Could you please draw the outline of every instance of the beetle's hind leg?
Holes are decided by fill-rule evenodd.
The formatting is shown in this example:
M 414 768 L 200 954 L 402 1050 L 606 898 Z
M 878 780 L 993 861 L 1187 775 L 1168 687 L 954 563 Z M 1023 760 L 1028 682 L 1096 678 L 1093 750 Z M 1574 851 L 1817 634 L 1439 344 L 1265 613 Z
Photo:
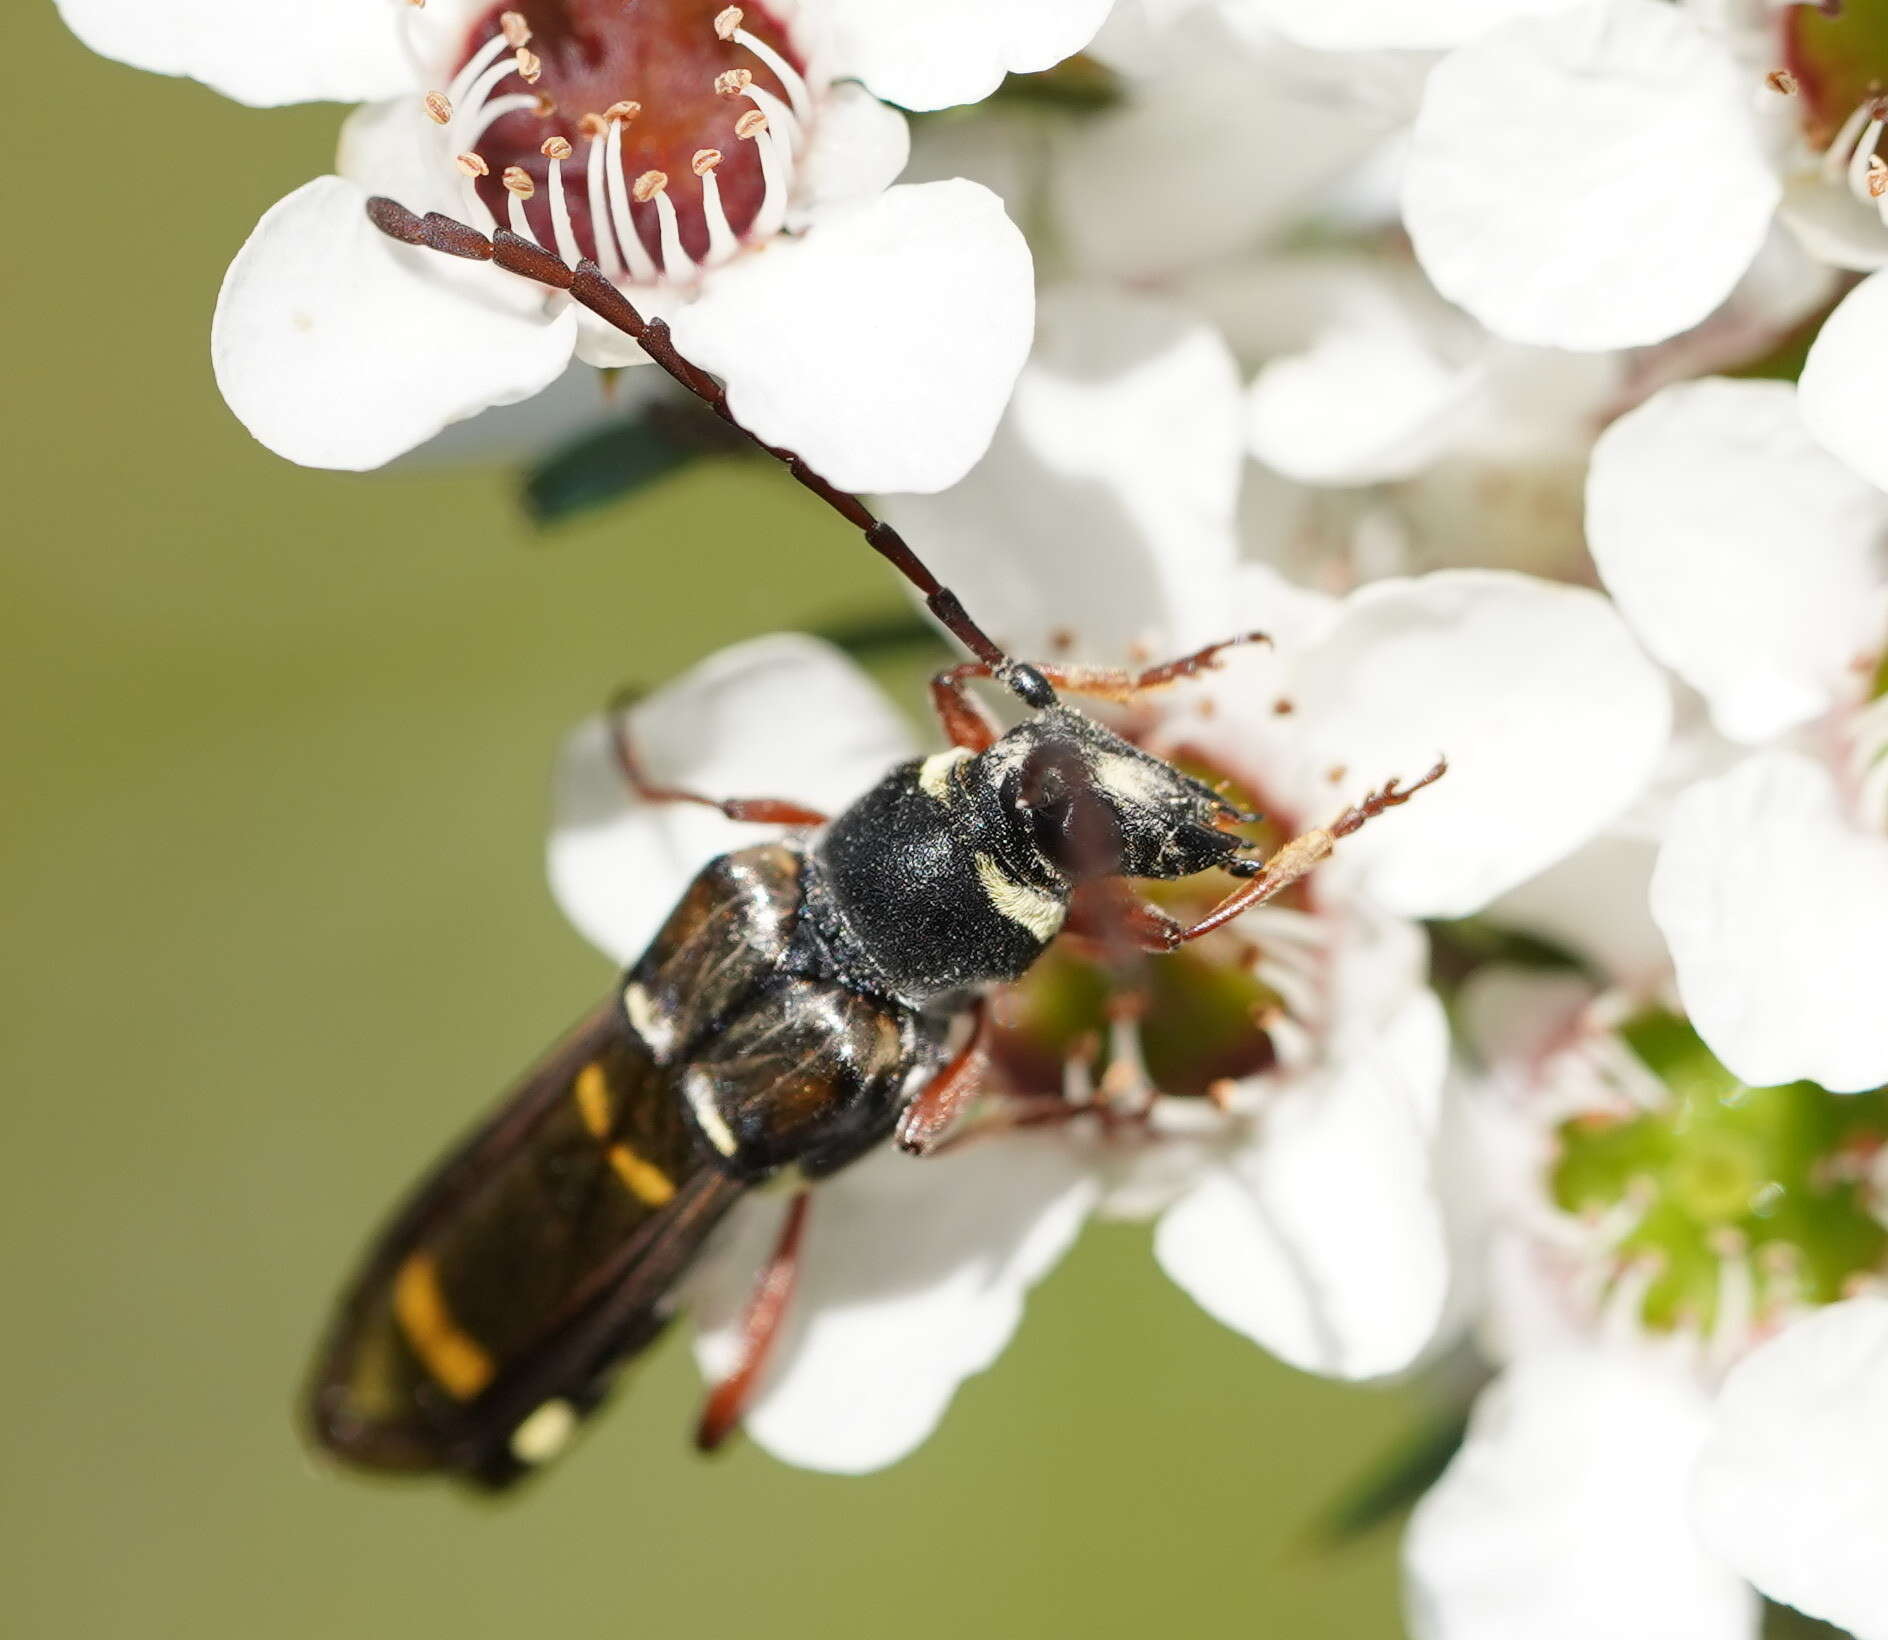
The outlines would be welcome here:
M 757 1282 L 741 1320 L 740 1357 L 735 1369 L 712 1388 L 697 1425 L 695 1444 L 705 1453 L 718 1449 L 739 1426 L 776 1341 L 797 1282 L 799 1261 L 810 1204 L 810 1192 L 800 1189 L 791 1202 L 773 1254 Z
M 830 817 L 824 812 L 790 800 L 774 798 L 739 798 L 719 799 L 680 788 L 660 785 L 650 780 L 641 764 L 628 724 L 628 710 L 637 697 L 633 690 L 620 691 L 605 710 L 615 758 L 626 784 L 641 800 L 651 803 L 690 803 L 716 809 L 733 821 L 797 826 L 822 824 Z

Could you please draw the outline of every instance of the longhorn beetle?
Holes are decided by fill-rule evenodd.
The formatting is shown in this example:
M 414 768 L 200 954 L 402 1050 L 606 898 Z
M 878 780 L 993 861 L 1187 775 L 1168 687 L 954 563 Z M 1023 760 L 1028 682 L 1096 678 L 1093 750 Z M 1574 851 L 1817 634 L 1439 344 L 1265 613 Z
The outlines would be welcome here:
M 792 827 L 785 837 L 713 858 L 692 882 L 646 951 L 604 1000 L 419 1186 L 370 1250 L 317 1360 L 306 1411 L 316 1442 L 340 1458 L 377 1471 L 441 1471 L 499 1488 L 548 1460 L 671 1316 L 677 1285 L 719 1221 L 744 1194 L 788 1169 L 817 1182 L 891 1138 L 913 1153 L 933 1148 L 976 1085 L 990 991 L 1025 974 L 1067 924 L 1078 888 L 1110 889 L 1108 937 L 1124 948 L 1170 952 L 1297 882 L 1344 837 L 1444 773 L 1442 762 L 1407 790 L 1395 782 L 1261 860 L 1231 826 L 1257 817 L 1061 701 L 1057 692 L 1124 701 L 1207 668 L 1225 643 L 1137 672 L 1031 664 L 1006 657 L 890 527 L 789 454 L 765 445 L 917 586 L 935 617 L 977 657 L 937 674 L 930 691 L 950 749 L 901 765 L 836 817 L 775 797 L 718 798 L 653 784 L 643 772 L 620 709 L 611 714 L 623 782 L 644 801 L 708 804 L 732 819 Z M 369 217 L 396 239 L 498 264 L 564 290 L 639 341 L 655 362 L 735 426 L 718 383 L 676 353 L 660 320 L 645 320 L 591 262 L 572 267 L 504 228 L 489 238 L 464 224 L 374 199 Z M 802 1190 L 744 1317 L 742 1363 L 708 1398 L 697 1440 L 712 1448 L 739 1422 L 789 1297 L 809 1196 Z M 1185 926 L 1122 891 L 1120 878 L 1177 879 L 1215 868 L 1246 880 L 1197 921 Z M 978 678 L 999 682 L 1027 712 L 1005 732 L 968 690 Z

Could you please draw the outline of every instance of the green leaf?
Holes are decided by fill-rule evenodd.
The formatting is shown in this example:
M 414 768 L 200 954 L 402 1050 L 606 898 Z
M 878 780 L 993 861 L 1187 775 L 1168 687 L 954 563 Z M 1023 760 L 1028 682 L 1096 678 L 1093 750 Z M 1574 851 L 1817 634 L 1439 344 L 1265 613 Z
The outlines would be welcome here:
M 1330 1552 L 1345 1547 L 1403 1518 L 1444 1472 L 1467 1436 L 1468 1414 L 1465 1406 L 1439 1409 L 1429 1420 L 1411 1429 L 1373 1467 L 1355 1480 L 1312 1522 L 1305 1535 L 1305 1546 L 1314 1552 Z
M 677 406 L 657 401 L 584 433 L 552 451 L 525 475 L 522 498 L 527 513 L 539 526 L 548 527 L 625 499 L 679 472 L 705 456 L 732 456 L 751 449 L 740 435 L 692 405 Z

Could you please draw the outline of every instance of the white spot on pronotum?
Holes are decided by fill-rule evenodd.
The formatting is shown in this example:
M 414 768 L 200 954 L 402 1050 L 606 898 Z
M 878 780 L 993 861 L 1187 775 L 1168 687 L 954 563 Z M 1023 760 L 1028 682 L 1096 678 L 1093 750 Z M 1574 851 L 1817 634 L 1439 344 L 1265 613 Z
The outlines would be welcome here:
M 978 852 L 973 859 L 980 883 L 994 908 L 1003 916 L 1023 927 L 1039 940 L 1046 942 L 1060 930 L 1066 909 L 1055 896 L 1009 877 L 989 854 Z
M 949 803 L 948 779 L 952 769 L 972 755 L 967 749 L 960 747 L 936 754 L 923 760 L 918 771 L 918 783 L 921 790 L 940 803 Z
M 521 1463 L 534 1466 L 548 1462 L 562 1451 L 577 1427 L 577 1414 L 569 1402 L 561 1399 L 552 1399 L 541 1404 L 519 1424 L 512 1434 L 509 1445 L 513 1456 Z

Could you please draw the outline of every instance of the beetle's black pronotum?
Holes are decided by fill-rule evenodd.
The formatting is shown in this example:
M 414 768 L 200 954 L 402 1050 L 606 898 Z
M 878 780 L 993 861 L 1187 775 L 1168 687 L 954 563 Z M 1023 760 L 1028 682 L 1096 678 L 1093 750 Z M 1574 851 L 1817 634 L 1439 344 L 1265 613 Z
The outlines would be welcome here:
M 1442 773 L 1441 764 L 1408 790 L 1395 783 L 1261 860 L 1232 827 L 1248 817 L 1212 789 L 1063 703 L 1056 690 L 1124 701 L 1210 666 L 1223 644 L 1139 673 L 1029 665 L 1005 658 L 892 532 L 796 462 L 795 474 L 836 506 L 918 585 L 941 620 L 979 655 L 935 678 L 932 692 L 950 749 L 902 765 L 831 819 L 783 799 L 717 799 L 650 784 L 617 713 L 617 753 L 625 781 L 647 801 L 708 802 L 734 818 L 794 827 L 788 836 L 710 860 L 609 998 L 426 1180 L 376 1244 L 345 1300 L 312 1382 L 309 1422 L 322 1447 L 370 1469 L 447 1472 L 499 1486 L 549 1459 L 669 1317 L 676 1284 L 720 1218 L 748 1190 L 790 1168 L 817 1181 L 890 1138 L 923 1152 L 944 1132 L 976 1080 L 985 995 L 1024 974 L 1089 901 L 1076 891 L 1128 878 L 1178 879 L 1216 868 L 1247 880 L 1189 926 L 1118 892 L 1108 895 L 1106 937 L 1121 947 L 1163 952 L 1203 935 L 1298 880 L 1343 837 Z M 747 1315 L 747 1359 L 710 1400 L 700 1438 L 712 1446 L 736 1423 L 788 1294 L 806 1197 L 802 1193 Z M 378 201 L 373 219 L 413 243 L 503 246 L 453 222 L 440 229 Z M 967 691 L 974 678 L 998 679 L 1028 711 L 1004 732 Z M 656 334 L 651 352 L 725 414 L 718 389 Z M 594 308 L 619 319 L 628 303 L 603 280 Z M 577 295 L 583 268 L 560 281 Z

